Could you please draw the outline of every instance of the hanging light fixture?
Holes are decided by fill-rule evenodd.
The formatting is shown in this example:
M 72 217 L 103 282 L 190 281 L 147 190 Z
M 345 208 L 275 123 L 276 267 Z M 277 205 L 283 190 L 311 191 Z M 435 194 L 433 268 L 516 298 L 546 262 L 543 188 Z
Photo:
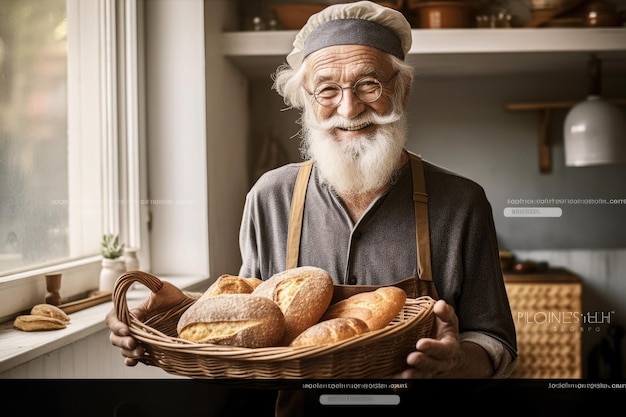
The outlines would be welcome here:
M 618 107 L 602 98 L 601 93 L 601 61 L 593 54 L 589 60 L 589 84 L 588 95 L 585 101 L 577 104 L 567 114 L 564 125 L 564 145 L 566 166 L 585 166 L 609 164 L 626 163 L 626 119 Z

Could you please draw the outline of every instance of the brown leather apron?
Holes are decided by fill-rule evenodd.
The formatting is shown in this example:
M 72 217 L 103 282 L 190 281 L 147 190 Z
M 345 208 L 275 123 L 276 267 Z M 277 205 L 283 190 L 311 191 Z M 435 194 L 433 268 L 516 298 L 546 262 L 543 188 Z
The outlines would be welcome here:
M 413 197 L 415 212 L 418 271 L 418 276 L 407 278 L 392 284 L 405 290 L 408 297 L 413 298 L 423 295 L 430 295 L 434 300 L 438 298 L 436 289 L 432 280 L 429 225 L 428 220 L 428 196 L 426 192 L 424 174 L 421 157 L 407 150 L 409 155 L 413 181 Z M 310 160 L 302 164 L 296 180 L 293 195 L 289 223 L 286 259 L 286 268 L 290 269 L 298 266 L 299 253 L 304 206 L 307 187 L 312 169 L 312 161 Z M 347 285 L 335 284 L 335 294 L 333 302 L 343 299 L 360 292 L 375 290 L 379 286 L 365 285 Z
M 438 295 L 432 279 L 431 267 L 430 238 L 428 218 L 428 197 L 426 191 L 424 173 L 421 158 L 408 150 L 413 181 L 413 198 L 415 211 L 418 275 L 390 284 L 405 289 L 407 297 L 414 298 L 424 295 L 437 299 Z M 300 242 L 305 198 L 308 183 L 312 169 L 312 160 L 303 163 L 297 176 L 292 201 L 288 233 L 286 268 L 290 269 L 298 266 Z M 300 390 L 288 391 L 281 390 L 278 394 L 275 411 L 275 417 L 292 417 L 303 416 L 307 402 L 316 402 L 318 394 L 313 391 L 304 391 Z M 373 285 L 345 285 L 335 284 L 334 295 L 332 303 L 364 291 L 372 291 L 380 287 Z

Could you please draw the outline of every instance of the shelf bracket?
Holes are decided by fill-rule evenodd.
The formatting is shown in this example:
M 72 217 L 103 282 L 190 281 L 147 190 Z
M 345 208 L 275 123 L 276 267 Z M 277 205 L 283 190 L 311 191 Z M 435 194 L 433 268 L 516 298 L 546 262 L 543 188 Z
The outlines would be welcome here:
M 538 151 L 539 161 L 539 171 L 542 173 L 550 173 L 552 169 L 552 156 L 549 132 L 551 113 L 551 108 L 546 108 L 539 112 L 540 119 L 539 124 Z

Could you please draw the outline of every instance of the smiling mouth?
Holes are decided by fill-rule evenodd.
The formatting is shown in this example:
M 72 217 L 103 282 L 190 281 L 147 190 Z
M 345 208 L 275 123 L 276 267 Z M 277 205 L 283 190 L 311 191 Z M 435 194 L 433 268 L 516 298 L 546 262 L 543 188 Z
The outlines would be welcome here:
M 363 124 L 354 126 L 338 127 L 337 128 L 337 129 L 345 131 L 358 131 L 366 128 L 372 125 L 371 123 L 365 123 Z

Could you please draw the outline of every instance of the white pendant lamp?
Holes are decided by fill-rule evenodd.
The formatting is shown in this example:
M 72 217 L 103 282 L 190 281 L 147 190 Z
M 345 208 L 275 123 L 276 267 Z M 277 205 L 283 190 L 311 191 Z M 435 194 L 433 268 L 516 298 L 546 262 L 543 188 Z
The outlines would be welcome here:
M 620 109 L 602 98 L 601 93 L 601 62 L 597 57 L 592 55 L 589 61 L 589 88 L 586 100 L 575 105 L 566 116 L 564 127 L 564 145 L 566 166 L 572 166 L 576 167 L 609 164 L 626 163 L 626 119 Z

